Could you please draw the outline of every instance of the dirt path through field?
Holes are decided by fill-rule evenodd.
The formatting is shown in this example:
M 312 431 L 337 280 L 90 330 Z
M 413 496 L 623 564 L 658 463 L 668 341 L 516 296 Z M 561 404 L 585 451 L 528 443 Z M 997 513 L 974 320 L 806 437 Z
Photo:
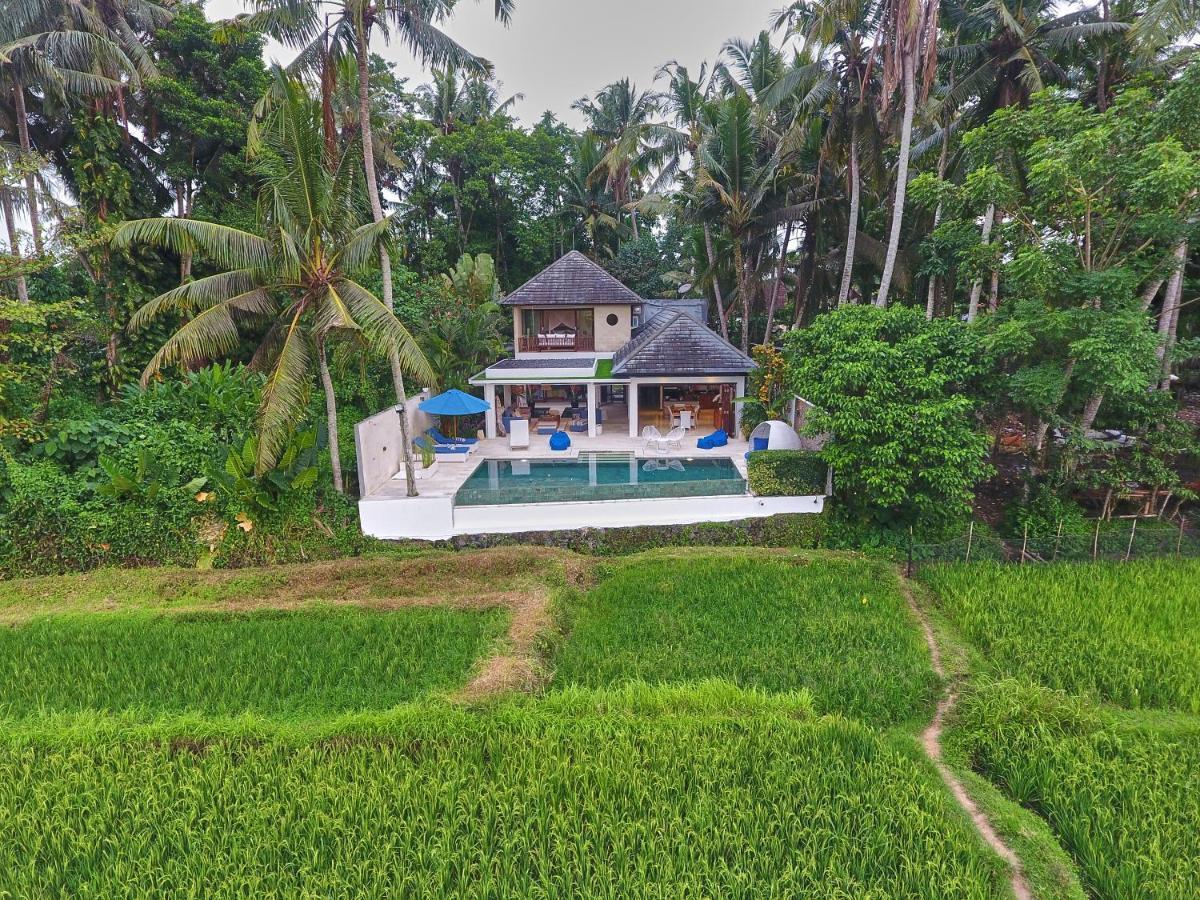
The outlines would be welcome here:
M 998 834 L 987 817 L 969 795 L 964 785 L 943 761 L 941 738 L 945 721 L 957 702 L 957 686 L 952 680 L 947 686 L 937 705 L 934 717 L 921 736 L 922 747 L 959 805 L 969 816 L 981 838 L 1010 865 L 1011 873 L 1011 888 L 1017 900 L 1029 900 L 1033 897 L 1020 860 L 1016 854 Z M 901 584 L 907 603 L 920 625 L 931 656 L 932 667 L 939 677 L 945 680 L 947 675 L 940 648 L 928 618 L 916 600 L 907 579 L 901 574 Z

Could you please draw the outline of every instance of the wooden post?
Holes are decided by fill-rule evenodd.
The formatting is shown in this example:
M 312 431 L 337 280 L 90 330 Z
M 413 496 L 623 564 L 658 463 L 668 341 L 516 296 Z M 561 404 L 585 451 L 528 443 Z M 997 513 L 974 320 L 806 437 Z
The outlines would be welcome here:
M 1124 559 L 1127 562 L 1130 558 L 1132 547 L 1136 533 L 1137 517 L 1135 516 L 1132 521 L 1131 531 L 1126 553 Z
M 1184 519 L 1181 513 L 1180 520 L 1179 531 L 1177 537 L 1177 543 L 1175 555 L 1178 559 L 1181 555 L 1181 547 L 1184 534 Z
M 1020 564 L 1025 563 L 1029 528 L 1027 521 L 1024 527 L 1022 547 L 1021 549 Z
M 911 578 L 913 573 L 913 528 L 911 525 L 910 530 L 908 546 L 906 574 Z
M 1097 519 L 1093 542 L 1092 561 L 1095 562 L 1098 558 L 1098 542 L 1101 520 Z
M 971 554 L 973 539 L 973 529 L 974 525 L 973 518 L 969 524 L 968 539 L 965 558 L 965 562 L 969 563 Z
M 1060 519 L 1057 530 L 1055 543 L 1052 560 L 1056 560 L 1059 553 L 1060 546 L 1063 527 L 1063 523 Z

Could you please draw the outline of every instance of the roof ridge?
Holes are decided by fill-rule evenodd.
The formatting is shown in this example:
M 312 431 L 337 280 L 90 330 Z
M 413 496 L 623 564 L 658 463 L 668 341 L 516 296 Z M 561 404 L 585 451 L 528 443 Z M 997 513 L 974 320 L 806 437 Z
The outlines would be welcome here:
M 538 282 L 556 277 L 569 284 L 558 288 L 566 292 L 572 290 L 569 283 L 573 275 L 576 280 L 583 282 L 583 291 L 598 293 L 610 292 L 612 296 L 607 302 L 634 305 L 643 303 L 643 299 L 598 263 L 577 250 L 571 250 L 549 264 L 503 298 L 501 304 L 506 305 L 515 305 L 522 302 L 521 293 L 526 292 L 534 294 L 540 291 L 553 292 L 557 286 L 553 284 L 542 285 Z M 587 305 L 606 301 L 593 298 L 580 300 L 578 305 Z M 535 297 L 529 299 L 534 303 L 538 302 Z M 546 298 L 550 303 L 554 298 Z

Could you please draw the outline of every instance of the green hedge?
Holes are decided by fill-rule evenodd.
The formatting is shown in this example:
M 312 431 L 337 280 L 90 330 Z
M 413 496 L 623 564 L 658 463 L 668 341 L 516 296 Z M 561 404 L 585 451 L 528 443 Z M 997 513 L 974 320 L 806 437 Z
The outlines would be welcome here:
M 749 487 L 757 496 L 787 496 L 824 494 L 827 481 L 827 465 L 816 452 L 799 450 L 768 450 L 751 452 L 748 462 Z
M 596 556 L 619 556 L 661 547 L 688 546 L 746 546 L 815 548 L 822 545 L 826 521 L 824 513 L 779 515 L 738 521 L 666 526 L 639 526 L 622 528 L 532 532 L 516 534 L 491 534 L 462 536 L 441 544 L 456 549 L 469 549 L 518 544 L 552 546 Z

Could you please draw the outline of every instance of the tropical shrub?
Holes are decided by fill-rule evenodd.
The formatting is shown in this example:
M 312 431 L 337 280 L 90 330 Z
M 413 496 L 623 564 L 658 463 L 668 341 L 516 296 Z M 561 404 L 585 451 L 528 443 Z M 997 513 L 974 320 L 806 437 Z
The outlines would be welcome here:
M 969 511 L 975 485 L 991 471 L 984 461 L 989 442 L 976 421 L 980 383 L 987 369 L 985 355 L 971 330 L 957 321 L 942 319 L 927 321 L 919 310 L 903 307 L 849 306 L 819 317 L 809 329 L 788 333 L 784 346 L 792 389 L 815 405 L 805 424 L 809 434 L 831 434 L 820 455 L 837 473 L 835 493 L 846 512 L 878 526 L 936 525 L 961 518 Z
M 752 492 L 759 496 L 788 496 L 824 494 L 826 489 L 828 467 L 818 452 L 797 450 L 767 450 L 751 452 L 747 465 L 749 486 Z

